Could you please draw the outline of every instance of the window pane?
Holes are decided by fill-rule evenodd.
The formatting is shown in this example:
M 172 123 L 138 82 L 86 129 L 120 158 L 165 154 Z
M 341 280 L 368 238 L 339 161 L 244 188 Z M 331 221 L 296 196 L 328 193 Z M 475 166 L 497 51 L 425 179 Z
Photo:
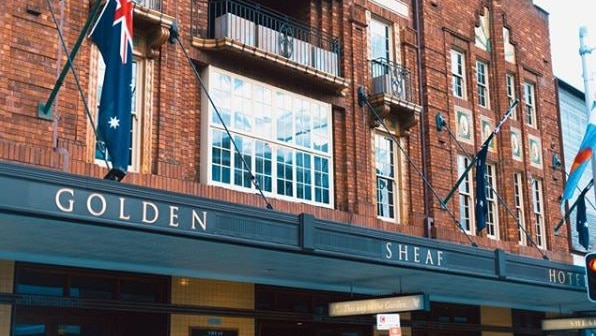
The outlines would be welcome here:
M 20 323 L 15 325 L 14 330 L 14 335 L 17 336 L 45 336 L 46 334 L 46 326 L 43 324 L 34 324 Z
M 99 299 L 113 299 L 113 294 L 115 286 L 114 281 L 109 279 L 89 276 L 72 276 L 70 286 L 69 293 L 71 297 Z
M 390 29 L 388 25 L 373 19 L 370 24 L 371 38 L 371 55 L 373 60 L 379 58 L 384 58 L 390 61 L 390 56 L 389 52 L 390 48 L 389 44 L 390 40 Z
M 262 190 L 270 192 L 272 191 L 272 151 L 270 147 L 266 143 L 259 141 L 256 142 L 255 156 L 256 160 L 255 165 L 256 178 Z
M 312 172 L 311 165 L 311 156 L 307 154 L 303 153 L 296 153 L 296 180 L 297 192 L 296 196 L 301 199 L 305 199 L 308 200 L 312 199 L 312 187 L 311 176 Z
M 394 190 L 393 181 L 389 179 L 377 177 L 377 201 L 378 215 L 382 217 L 393 218 L 395 217 L 393 200 L 394 196 Z
M 23 269 L 18 275 L 16 292 L 19 294 L 31 294 L 51 296 L 64 296 L 65 292 L 64 288 L 66 283 L 66 277 L 64 274 L 56 273 L 38 272 L 38 271 Z
M 459 205 L 460 223 L 465 231 L 472 231 L 472 220 L 473 214 L 472 205 L 471 180 L 470 176 L 472 172 L 468 172 L 464 178 L 459 186 Z M 464 173 L 466 169 L 469 164 L 469 160 L 463 156 L 458 156 L 458 175 L 460 176 Z
M 272 113 L 273 109 L 272 94 L 271 90 L 264 88 L 260 86 L 255 86 L 255 99 L 253 115 L 255 120 L 254 125 L 254 132 L 263 136 L 263 137 L 270 138 L 272 134 L 273 125 L 272 124 Z
M 375 137 L 375 159 L 376 177 L 377 205 L 377 215 L 381 217 L 390 218 L 396 218 L 395 207 L 396 203 L 395 186 L 396 183 L 394 179 L 396 175 L 395 168 L 395 145 L 393 139 L 384 135 L 376 134 Z
M 295 130 L 296 144 L 303 147 L 307 148 L 311 148 L 311 126 L 310 105 L 307 101 L 295 98 L 294 100 Z
M 225 132 L 215 130 L 213 131 L 212 156 L 212 180 L 225 183 L 230 183 L 231 157 L 231 142 L 229 136 Z
M 322 106 L 318 104 L 312 103 L 310 110 L 313 115 L 313 149 L 321 152 L 328 153 L 330 149 L 329 146 L 329 119 L 326 110 Z
M 277 116 L 276 120 L 277 140 L 291 144 L 294 143 L 293 115 L 291 107 L 291 97 L 281 93 L 277 93 Z
M 253 141 L 250 139 L 245 139 L 244 137 L 236 136 L 234 139 L 240 153 L 234 149 L 234 184 L 240 186 L 247 187 L 247 188 L 251 187 L 252 158 L 253 145 Z
M 252 87 L 250 84 L 238 79 L 234 79 L 234 85 L 231 97 L 232 101 L 232 107 L 234 114 L 234 120 L 233 127 L 238 130 L 245 131 L 252 131 L 252 125 L 251 114 L 252 116 L 251 101 Z M 230 100 L 230 97 L 226 98 Z
M 163 291 L 160 283 L 144 280 L 124 279 L 120 281 L 120 300 L 126 301 L 143 302 L 158 302 L 162 301 L 159 296 Z
M 277 193 L 281 195 L 293 196 L 293 152 L 290 150 L 279 149 L 277 153 Z
M 326 204 L 330 204 L 330 188 L 329 165 L 329 160 L 325 158 L 319 157 L 315 157 L 315 190 L 316 196 L 315 200 Z

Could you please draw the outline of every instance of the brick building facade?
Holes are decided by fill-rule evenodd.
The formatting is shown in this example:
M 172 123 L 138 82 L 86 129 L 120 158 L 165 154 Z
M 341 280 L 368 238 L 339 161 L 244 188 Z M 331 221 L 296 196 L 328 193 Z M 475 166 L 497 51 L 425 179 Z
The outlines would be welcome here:
M 524 327 L 539 331 L 541 318 L 587 311 L 581 267 L 572 266 L 567 227 L 555 235 L 553 228 L 560 219 L 559 196 L 565 177 L 551 164 L 552 154 L 561 154 L 555 83 L 551 63 L 547 13 L 526 0 L 439 1 L 435 0 L 311 0 L 289 3 L 267 0 L 248 2 L 237 0 L 140 1 L 134 8 L 134 60 L 132 123 L 129 171 L 120 183 L 102 179 L 109 169 L 98 154 L 92 120 L 96 116 L 104 68 L 98 49 L 85 38 L 68 72 L 52 106 L 44 106 L 88 17 L 99 7 L 92 2 L 31 0 L 3 2 L 0 38 L 7 42 L 0 50 L 0 152 L 2 180 L 15 189 L 4 189 L 0 222 L 6 224 L 2 254 L 2 285 L 0 331 L 21 336 L 28 325 L 45 326 L 40 335 L 54 335 L 53 327 L 65 313 L 80 317 L 64 325 L 81 327 L 87 319 L 113 319 L 99 334 L 113 335 L 137 328 L 143 314 L 155 314 L 155 335 L 245 335 L 305 332 L 289 326 L 306 317 L 311 333 L 384 333 L 373 328 L 369 316 L 333 320 L 323 306 L 298 308 L 301 297 L 328 302 L 359 298 L 424 292 L 426 311 L 404 313 L 404 334 L 429 336 L 438 327 L 459 335 L 518 334 Z M 520 102 L 491 143 L 487 160 L 488 226 L 478 234 L 474 217 L 475 169 L 453 189 L 474 154 L 514 100 Z M 110 279 L 116 288 L 107 302 L 97 287 L 85 298 L 73 287 L 81 273 L 87 278 Z M 122 298 L 128 279 L 133 278 L 155 290 L 135 297 L 151 301 L 146 305 Z M 64 290 L 60 303 L 40 282 L 51 274 L 63 276 Z M 15 223 L 36 222 L 40 218 L 34 238 Z M 161 247 L 137 254 L 140 242 Z M 73 240 L 50 240 L 58 232 Z M 503 292 L 493 298 L 479 288 Z M 304 266 L 299 272 L 285 267 L 291 263 Z M 230 255 L 229 248 L 243 251 L 242 257 Z M 194 262 L 183 257 L 201 250 Z M 460 290 L 443 288 L 447 280 Z M 559 303 L 557 294 L 570 298 Z M 296 306 L 283 308 L 284 300 Z

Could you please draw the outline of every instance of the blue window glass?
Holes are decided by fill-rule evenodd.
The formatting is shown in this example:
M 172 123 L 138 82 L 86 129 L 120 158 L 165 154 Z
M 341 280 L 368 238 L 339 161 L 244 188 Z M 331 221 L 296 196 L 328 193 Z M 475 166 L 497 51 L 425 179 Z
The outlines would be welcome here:
M 256 183 L 264 192 L 318 204 L 329 205 L 332 201 L 332 143 L 331 106 L 321 102 L 231 74 L 227 74 L 215 69 L 210 72 L 210 88 L 216 108 L 211 108 L 208 119 L 210 132 L 206 146 L 211 150 L 210 181 L 219 184 L 226 184 L 238 189 L 253 190 L 257 188 L 251 179 L 253 175 Z M 223 118 L 223 123 L 215 115 L 215 110 L 219 111 Z M 230 136 L 234 139 L 237 149 L 233 146 Z
M 252 158 L 253 142 L 252 140 L 239 136 L 235 136 L 235 142 L 237 147 L 240 153 L 234 149 L 234 184 L 243 187 L 250 188 L 251 184 Z
M 212 180 L 225 183 L 230 183 L 231 166 L 231 140 L 225 132 L 214 130 L 213 132 L 212 155 Z
M 311 166 L 311 156 L 308 154 L 298 152 L 296 155 L 296 185 L 297 192 L 296 196 L 301 199 L 312 200 L 312 190 L 311 175 L 312 171 Z
M 277 152 L 277 192 L 279 195 L 292 196 L 294 195 L 293 188 L 293 151 L 286 149 L 279 149 Z

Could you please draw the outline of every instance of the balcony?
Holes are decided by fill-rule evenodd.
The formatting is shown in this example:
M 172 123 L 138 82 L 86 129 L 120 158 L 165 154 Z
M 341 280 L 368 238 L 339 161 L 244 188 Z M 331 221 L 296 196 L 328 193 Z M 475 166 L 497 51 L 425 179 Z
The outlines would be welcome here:
M 418 122 L 420 113 L 422 108 L 418 103 L 413 91 L 411 72 L 405 68 L 384 58 L 379 58 L 371 61 L 371 75 L 372 79 L 368 99 L 371 104 L 375 109 L 378 115 L 383 119 L 389 118 L 398 122 L 400 133 L 405 132 L 412 127 Z M 372 117 L 371 127 L 376 127 L 380 125 L 380 121 L 376 117 Z
M 241 57 L 251 56 L 255 62 L 266 62 L 285 72 L 292 72 L 293 76 L 304 76 L 315 80 L 319 83 L 331 88 L 343 95 L 349 86 L 348 81 L 341 77 L 340 58 L 341 45 L 338 39 L 316 28 L 308 26 L 286 15 L 255 3 L 246 2 L 241 0 L 216 0 L 208 2 L 208 22 L 206 31 L 195 25 L 192 30 L 193 34 L 193 45 L 198 48 L 228 52 L 232 52 Z M 193 15 L 199 15 L 200 10 L 193 10 Z M 193 1 L 193 6 L 198 6 L 198 1 Z
M 138 6 L 146 8 L 160 12 L 162 12 L 162 0 L 137 0 L 136 2 L 136 6 Z

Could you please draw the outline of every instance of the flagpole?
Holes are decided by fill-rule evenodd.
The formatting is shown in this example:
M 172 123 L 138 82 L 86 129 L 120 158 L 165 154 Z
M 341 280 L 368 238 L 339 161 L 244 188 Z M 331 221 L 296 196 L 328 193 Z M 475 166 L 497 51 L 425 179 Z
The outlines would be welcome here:
M 517 99 L 511 103 L 504 115 L 495 128 L 480 147 L 481 148 L 488 146 L 493 138 L 500 130 L 505 121 L 509 118 L 512 112 L 515 107 L 519 102 Z M 478 151 L 471 160 L 471 161 L 462 174 L 459 178 L 454 186 L 442 202 L 442 205 L 446 205 L 448 201 L 453 195 L 465 178 L 474 165 L 478 158 Z
M 585 37 L 586 38 L 588 34 L 587 27 L 583 26 L 579 29 L 580 47 L 579 51 L 582 61 L 582 68 L 584 83 L 584 91 L 586 111 L 589 123 L 592 108 L 594 103 L 596 100 L 592 91 L 591 84 L 593 77 L 590 71 L 587 55 L 592 53 L 596 48 L 591 48 L 586 45 Z M 592 157 L 592 170 L 593 178 L 596 178 L 596 157 L 594 154 Z M 594 195 L 596 200 L 596 187 L 594 190 Z
M 67 58 L 67 61 L 62 70 L 60 74 L 58 79 L 55 84 L 46 103 L 39 103 L 38 108 L 38 115 L 42 118 L 51 119 L 51 113 L 50 109 L 65 78 L 69 70 L 72 65 L 72 61 L 76 55 L 80 47 L 88 29 L 92 22 L 96 17 L 100 6 L 102 2 L 101 0 L 96 0 L 93 8 L 86 21 L 84 26 L 81 31 L 73 48 Z

